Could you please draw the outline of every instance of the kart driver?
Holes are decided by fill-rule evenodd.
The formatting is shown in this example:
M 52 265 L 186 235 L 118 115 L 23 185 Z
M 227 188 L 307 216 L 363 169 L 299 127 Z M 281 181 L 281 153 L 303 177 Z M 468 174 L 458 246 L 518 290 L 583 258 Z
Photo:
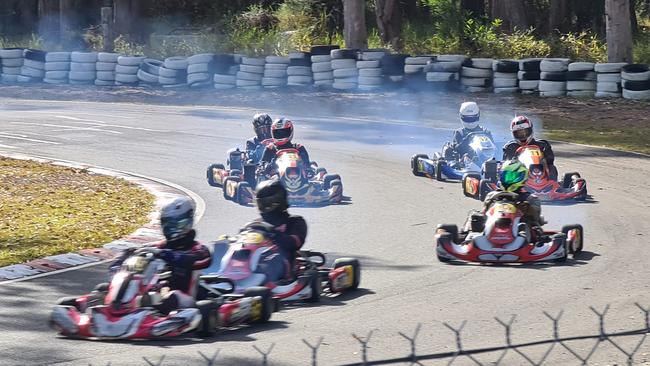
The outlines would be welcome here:
M 269 115 L 265 113 L 259 113 L 254 115 L 252 122 L 253 128 L 256 135 L 246 141 L 246 148 L 247 156 L 251 159 L 253 163 L 258 163 L 260 160 L 264 151 L 263 141 L 271 138 L 271 126 L 273 121 Z
M 511 160 L 503 163 L 499 175 L 499 180 L 498 189 L 489 193 L 486 197 L 484 204 L 483 214 L 485 214 L 498 198 L 499 193 L 507 192 L 511 192 L 517 195 L 515 202 L 517 208 L 523 212 L 522 222 L 526 223 L 531 230 L 538 234 L 542 233 L 541 206 L 540 200 L 534 195 L 522 190 L 528 178 L 528 170 L 522 163 L 517 160 Z
M 310 168 L 310 162 L 308 153 L 304 146 L 292 143 L 292 139 L 294 131 L 293 122 L 286 118 L 282 117 L 274 122 L 271 127 L 271 132 L 273 143 L 267 146 L 262 157 L 261 162 L 266 163 L 272 162 L 275 158 L 278 151 L 286 149 L 297 149 L 305 167 Z
M 443 149 L 443 155 L 445 159 L 451 161 L 458 160 L 467 154 L 471 158 L 473 158 L 473 152 L 469 144 L 471 142 L 468 138 L 471 133 L 478 133 L 486 135 L 492 140 L 492 136 L 489 130 L 479 124 L 480 116 L 480 110 L 476 102 L 465 102 L 460 105 L 459 116 L 462 126 L 462 127 L 454 131 L 452 142 L 445 145 Z
M 557 180 L 558 173 L 557 169 L 554 165 L 554 154 L 548 141 L 544 140 L 535 140 L 533 136 L 533 123 L 526 116 L 517 116 L 511 121 L 510 128 L 514 139 L 506 144 L 503 149 L 503 160 L 508 160 L 515 159 L 517 156 L 516 150 L 523 146 L 535 146 L 539 147 L 548 166 L 550 179 Z
M 162 250 L 157 255 L 171 266 L 171 275 L 168 281 L 168 287 L 161 290 L 162 302 L 158 305 L 153 306 L 164 315 L 179 308 L 193 307 L 195 303 L 198 277 L 202 269 L 209 267 L 212 258 L 208 247 L 194 240 L 196 233 L 193 227 L 193 217 L 195 209 L 192 201 L 185 197 L 179 197 L 164 206 L 161 211 L 160 218 L 163 233 L 166 239 L 150 245 Z M 111 273 L 116 272 L 124 261 L 136 251 L 134 247 L 123 252 L 110 266 Z

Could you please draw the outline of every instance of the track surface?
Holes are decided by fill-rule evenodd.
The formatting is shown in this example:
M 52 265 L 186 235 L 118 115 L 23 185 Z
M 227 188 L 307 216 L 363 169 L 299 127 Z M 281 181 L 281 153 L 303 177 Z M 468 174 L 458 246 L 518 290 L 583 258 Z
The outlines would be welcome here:
M 260 359 L 252 344 L 263 349 L 276 342 L 270 359 L 274 365 L 304 365 L 310 362 L 310 352 L 301 340 L 326 339 L 318 354 L 321 364 L 329 365 L 360 361 L 359 345 L 349 334 L 363 335 L 376 329 L 370 343 L 370 360 L 408 355 L 408 344 L 397 332 L 411 333 L 418 323 L 424 323 L 417 342 L 420 354 L 455 350 L 454 337 L 440 322 L 458 325 L 464 320 L 470 321 L 463 331 L 465 348 L 503 345 L 503 330 L 492 318 L 520 314 L 513 330 L 513 341 L 546 340 L 553 334 L 542 310 L 554 314 L 563 309 L 561 336 L 592 334 L 598 329 L 589 305 L 599 308 L 612 304 L 607 330 L 635 329 L 644 324 L 633 302 L 650 305 L 647 257 L 650 220 L 646 178 L 650 173 L 650 159 L 608 150 L 556 144 L 560 172 L 578 170 L 587 180 L 594 202 L 568 206 L 544 206 L 549 228 L 568 223 L 583 223 L 586 233 L 585 254 L 562 265 L 516 266 L 444 265 L 436 261 L 433 249 L 433 227 L 440 222 L 462 223 L 469 209 L 480 207 L 478 202 L 463 197 L 458 183 L 440 183 L 412 176 L 407 162 L 411 154 L 437 151 L 456 126 L 455 106 L 435 106 L 435 101 L 427 102 L 435 114 L 411 109 L 397 110 L 388 103 L 374 103 L 372 107 L 341 110 L 336 101 L 312 100 L 290 106 L 275 106 L 272 115 L 285 114 L 298 123 L 294 139 L 306 145 L 314 161 L 343 177 L 344 193 L 351 198 L 349 204 L 320 208 L 292 209 L 295 213 L 305 216 L 310 226 L 307 246 L 337 256 L 356 256 L 362 261 L 362 289 L 356 294 L 323 301 L 319 306 L 284 309 L 267 326 L 227 331 L 209 341 L 188 340 L 127 343 L 76 341 L 57 337 L 45 324 L 50 310 L 57 297 L 81 294 L 106 279 L 103 265 L 0 287 L 0 365 L 104 364 L 121 365 L 143 364 L 142 355 L 153 361 L 165 354 L 165 364 L 203 364 L 197 350 L 209 355 L 220 348 L 222 364 L 259 364 Z M 224 201 L 220 190 L 206 185 L 205 168 L 212 162 L 223 162 L 227 148 L 243 144 L 252 132 L 248 122 L 253 109 L 1 100 L 0 150 L 36 154 L 130 171 L 171 181 L 197 192 L 207 203 L 206 214 L 198 226 L 199 239 L 208 241 L 223 233 L 234 233 L 242 224 L 255 217 L 255 210 Z M 603 346 L 596 357 L 604 361 L 625 361 L 611 346 Z M 502 113 L 483 116 L 490 121 L 507 121 L 512 109 L 504 107 Z M 505 139 L 504 123 L 488 123 L 500 141 Z M 551 356 L 561 362 L 575 359 L 563 358 L 567 353 L 557 348 Z M 524 364 L 524 360 L 513 356 L 505 364 Z M 575 346 L 585 354 L 592 343 Z

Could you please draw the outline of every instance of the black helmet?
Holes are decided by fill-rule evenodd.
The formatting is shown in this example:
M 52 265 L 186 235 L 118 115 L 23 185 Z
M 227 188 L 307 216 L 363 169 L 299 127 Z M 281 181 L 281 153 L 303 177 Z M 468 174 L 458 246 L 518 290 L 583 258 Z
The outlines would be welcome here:
M 165 237 L 168 241 L 176 241 L 188 235 L 192 229 L 194 212 L 194 204 L 188 197 L 179 197 L 161 207 L 160 220 L 163 233 Z
M 285 211 L 288 207 L 287 191 L 283 185 L 276 179 L 261 182 L 257 187 L 255 200 L 258 208 L 261 213 L 268 213 L 276 211 L 279 212 Z
M 259 113 L 254 115 L 252 123 L 253 127 L 258 139 L 263 140 L 271 138 L 271 126 L 273 122 L 271 117 L 265 113 Z

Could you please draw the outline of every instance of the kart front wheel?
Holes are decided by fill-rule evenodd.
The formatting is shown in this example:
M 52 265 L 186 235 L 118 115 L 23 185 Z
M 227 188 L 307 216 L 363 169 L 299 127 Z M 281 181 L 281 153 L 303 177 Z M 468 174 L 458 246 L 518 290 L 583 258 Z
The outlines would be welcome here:
M 438 181 L 444 181 L 445 179 L 442 173 L 442 171 L 443 167 L 447 165 L 446 161 L 442 160 L 437 160 L 435 166 L 435 179 Z
M 265 323 L 269 321 L 275 308 L 275 301 L 272 295 L 271 290 L 265 287 L 258 286 L 246 289 L 244 293 L 244 297 L 261 297 L 261 308 L 258 308 L 257 314 L 253 314 L 254 318 L 248 323 Z
M 209 185 L 213 187 L 218 187 L 221 185 L 215 181 L 214 178 L 214 170 L 219 169 L 225 169 L 223 165 L 221 164 L 213 164 L 208 167 L 206 174 Z
M 353 278 L 352 285 L 346 290 L 354 290 L 358 288 L 360 283 L 361 267 L 360 263 L 358 259 L 350 258 L 337 258 L 334 263 L 334 269 L 347 266 L 351 266 L 353 270 Z
M 562 233 L 566 234 L 567 239 L 568 243 L 568 249 L 569 253 L 574 255 L 579 254 L 583 249 L 583 242 L 584 238 L 582 225 L 566 225 L 562 227 Z
M 330 189 L 332 181 L 337 180 L 341 181 L 341 178 L 339 174 L 326 174 L 323 181 L 323 188 L 326 190 Z
M 452 242 L 457 243 L 458 243 L 458 229 L 457 225 L 453 224 L 441 224 L 437 226 L 436 231 L 442 231 L 441 235 L 445 233 L 444 232 L 451 234 L 451 238 Z
M 576 172 L 570 172 L 564 174 L 562 182 L 562 187 L 565 188 L 570 188 L 572 185 L 574 181 L 574 176 L 578 177 L 576 178 L 581 178 L 580 174 Z
M 311 296 L 303 301 L 311 303 L 319 302 L 322 290 L 322 285 L 320 277 L 318 272 L 314 272 L 306 275 L 309 276 L 308 285 L 311 290 Z
M 198 308 L 201 315 L 201 320 L 196 330 L 197 335 L 202 338 L 212 337 L 215 334 L 219 319 L 218 318 L 218 306 L 213 301 L 209 300 L 203 300 L 196 303 L 196 307 Z
M 411 168 L 412 172 L 415 176 L 424 177 L 425 175 L 424 173 L 420 172 L 418 166 L 419 168 L 418 160 L 421 159 L 429 159 L 428 155 L 424 154 L 416 154 L 411 157 Z

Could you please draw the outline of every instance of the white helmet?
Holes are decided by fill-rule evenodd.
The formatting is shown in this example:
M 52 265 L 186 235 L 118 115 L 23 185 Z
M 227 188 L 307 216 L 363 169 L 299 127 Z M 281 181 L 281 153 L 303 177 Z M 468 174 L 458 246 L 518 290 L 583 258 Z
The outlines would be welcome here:
M 477 127 L 479 122 L 480 116 L 480 110 L 478 106 L 475 102 L 465 102 L 461 104 L 459 112 L 459 116 L 464 128 L 469 129 L 473 129 Z

